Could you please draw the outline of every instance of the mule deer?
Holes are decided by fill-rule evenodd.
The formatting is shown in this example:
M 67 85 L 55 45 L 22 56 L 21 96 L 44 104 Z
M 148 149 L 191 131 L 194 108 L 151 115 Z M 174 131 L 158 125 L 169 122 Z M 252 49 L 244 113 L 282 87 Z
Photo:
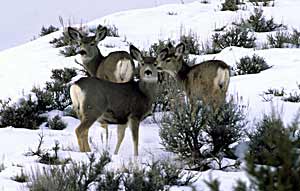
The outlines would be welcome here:
M 71 27 L 67 27 L 67 31 L 70 38 L 75 41 L 79 44 L 80 48 L 78 52 L 81 56 L 82 63 L 83 67 L 87 70 L 88 74 L 93 77 L 97 77 L 103 79 L 118 83 L 122 83 L 127 82 L 133 79 L 134 68 L 134 64 L 132 59 L 130 55 L 125 51 L 120 51 L 112 52 L 106 56 L 102 55 L 97 45 L 101 41 L 107 36 L 107 28 L 99 26 L 96 31 L 96 34 L 93 36 L 88 36 L 83 34 L 79 31 Z M 100 124 L 106 131 L 106 144 L 108 141 L 108 131 L 107 124 Z
M 84 35 L 79 31 L 71 27 L 68 27 L 68 33 L 71 39 L 76 41 L 79 44 L 80 48 L 78 52 L 81 56 L 82 64 L 88 72 L 90 76 L 94 76 L 103 79 L 118 83 L 122 83 L 130 81 L 133 77 L 134 69 L 134 64 L 132 59 L 130 55 L 125 51 L 118 51 L 112 52 L 106 56 L 102 55 L 97 45 L 101 41 L 106 37 L 107 33 L 107 28 L 101 26 L 97 28 L 95 36 L 88 36 Z
M 91 77 L 82 78 L 73 85 L 71 86 L 70 91 L 73 106 L 82 123 L 76 128 L 76 133 L 79 146 L 82 152 L 91 151 L 88 142 L 88 131 L 91 125 L 97 120 L 104 123 L 113 124 L 124 124 L 123 126 L 118 126 L 118 141 L 115 150 L 115 154 L 117 154 L 125 133 L 126 124 L 129 123 L 132 133 L 134 149 L 134 155 L 138 156 L 138 137 L 140 121 L 151 111 L 152 104 L 155 96 L 158 78 L 158 74 L 156 64 L 160 58 L 164 56 L 164 52 L 158 55 L 157 59 L 149 57 L 142 57 L 141 52 L 131 44 L 130 51 L 131 56 L 139 62 L 140 68 L 139 66 L 140 79 L 138 82 L 132 81 L 125 83 L 115 83 L 97 78 Z
M 175 50 L 171 50 L 167 48 L 161 51 L 163 53 L 167 55 L 158 63 L 158 70 L 163 71 L 168 73 L 175 78 L 182 84 L 185 91 L 193 107 L 193 105 L 197 99 L 202 100 L 204 104 L 211 106 L 213 110 L 217 109 L 225 102 L 226 94 L 228 87 L 230 78 L 229 73 L 230 69 L 228 65 L 222 61 L 218 60 L 213 60 L 205 61 L 196 65 L 188 66 L 183 57 L 185 49 L 185 46 L 182 42 L 175 47 Z

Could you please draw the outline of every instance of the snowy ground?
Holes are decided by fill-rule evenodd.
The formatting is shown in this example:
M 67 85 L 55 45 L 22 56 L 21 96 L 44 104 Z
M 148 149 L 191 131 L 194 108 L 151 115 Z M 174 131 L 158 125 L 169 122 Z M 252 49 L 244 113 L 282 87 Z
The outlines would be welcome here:
M 121 38 L 107 38 L 98 45 L 104 55 L 115 50 L 128 50 L 128 45 L 125 41 L 131 42 L 141 49 L 148 49 L 151 44 L 159 39 L 164 40 L 170 38 L 177 40 L 180 35 L 191 30 L 197 33 L 201 41 L 206 42 L 213 33 L 214 29 L 227 25 L 242 18 L 247 18 L 254 7 L 247 4 L 243 11 L 232 12 L 228 11 L 224 12 L 218 11 L 220 7 L 220 1 L 213 0 L 208 4 L 203 4 L 198 1 L 186 4 L 174 4 L 148 9 L 127 11 L 113 14 L 88 23 L 89 27 L 100 23 L 117 25 Z M 262 114 L 270 111 L 271 107 L 270 102 L 264 102 L 260 95 L 269 88 L 284 89 L 289 93 L 297 89 L 297 82 L 300 83 L 300 49 L 276 49 L 258 50 L 232 47 L 224 49 L 220 54 L 197 56 L 198 61 L 210 59 L 220 59 L 232 66 L 243 56 L 256 54 L 265 58 L 267 63 L 273 67 L 258 74 L 231 77 L 228 95 L 243 96 L 243 103 L 249 105 L 247 118 L 251 121 L 259 119 Z M 74 62 L 74 57 L 68 58 L 59 55 L 59 49 L 55 49 L 47 42 L 60 35 L 60 31 L 20 46 L 0 52 L 0 99 L 6 99 L 10 97 L 16 100 L 29 92 L 34 85 L 42 86 L 46 81 L 50 80 L 51 69 L 58 68 L 77 66 Z M 45 136 L 45 148 L 52 148 L 56 140 L 60 142 L 63 150 L 59 153 L 62 158 L 70 157 L 75 160 L 83 160 L 87 158 L 86 154 L 78 152 L 78 148 L 74 130 L 79 123 L 76 119 L 69 117 L 62 117 L 68 124 L 67 129 L 60 131 L 50 130 L 44 127 L 39 130 L 16 129 L 9 127 L 0 129 L 0 164 L 4 164 L 5 168 L 0 174 L 0 191 L 26 190 L 25 186 L 10 179 L 20 173 L 23 168 L 26 173 L 42 165 L 36 162 L 36 158 L 23 156 L 30 149 L 36 149 L 38 142 L 38 135 L 42 132 Z M 153 157 L 158 158 L 170 157 L 170 153 L 163 152 L 158 133 L 158 127 L 154 124 L 144 121 L 140 129 L 139 161 L 143 161 Z M 300 29 L 299 19 L 295 16 L 300 7 L 300 3 L 293 0 L 278 0 L 274 7 L 264 8 L 266 16 L 273 16 L 276 22 L 288 25 L 289 29 L 295 28 Z M 195 184 L 199 190 L 208 190 L 202 180 L 212 178 L 218 178 L 221 182 L 221 190 L 229 191 L 237 178 L 247 180 L 245 171 L 227 172 L 211 170 L 201 173 L 199 180 Z M 132 160 L 133 153 L 131 135 L 127 128 L 125 139 L 122 145 L 118 156 L 113 156 L 113 165 L 117 168 L 122 164 Z M 293 103 L 285 102 L 275 97 L 273 105 L 281 111 L 282 107 L 283 118 L 287 124 L 292 119 L 300 107 L 300 103 Z M 101 138 L 102 129 L 95 123 L 90 130 L 93 150 L 101 150 L 105 148 Z M 116 141 L 116 126 L 111 125 L 109 129 L 110 134 L 108 147 L 112 154 Z M 260 42 L 265 39 L 266 33 L 257 34 Z M 114 45 L 114 48 L 106 48 L 105 45 Z M 58 111 L 53 111 L 50 115 L 54 115 Z M 168 12 L 177 13 L 169 16 Z

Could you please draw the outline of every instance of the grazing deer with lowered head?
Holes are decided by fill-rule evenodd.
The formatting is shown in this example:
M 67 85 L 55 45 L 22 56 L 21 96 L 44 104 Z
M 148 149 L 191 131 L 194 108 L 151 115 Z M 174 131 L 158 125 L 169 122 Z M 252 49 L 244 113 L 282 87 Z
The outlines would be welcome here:
M 96 31 L 96 34 L 93 36 L 88 36 L 83 34 L 79 31 L 71 27 L 67 27 L 67 32 L 70 38 L 79 44 L 80 47 L 78 52 L 81 56 L 82 63 L 83 67 L 87 70 L 88 74 L 93 77 L 97 77 L 103 79 L 118 83 L 122 83 L 127 82 L 133 79 L 134 68 L 134 64 L 132 59 L 130 55 L 125 51 L 120 51 L 112 52 L 106 56 L 102 55 L 97 45 L 101 41 L 106 37 L 108 32 L 106 27 L 99 26 Z M 107 124 L 100 124 L 106 131 L 106 144 L 108 141 L 108 131 Z
M 88 131 L 90 127 L 96 120 L 108 124 L 124 124 L 123 126 L 118 126 L 118 140 L 115 152 L 117 154 L 125 133 L 126 124 L 129 123 L 132 133 L 134 149 L 134 155 L 138 156 L 139 126 L 140 122 L 151 110 L 155 97 L 158 80 L 158 72 L 156 67 L 156 63 L 165 56 L 165 52 L 158 55 L 157 59 L 150 57 L 142 57 L 141 52 L 131 44 L 130 51 L 131 56 L 139 62 L 139 69 L 140 81 L 132 81 L 125 83 L 115 83 L 97 78 L 91 77 L 82 78 L 73 85 L 71 86 L 70 91 L 73 106 L 82 123 L 76 128 L 76 133 L 80 151 L 85 152 L 90 151 L 88 140 Z
M 230 69 L 228 65 L 222 61 L 218 60 L 213 60 L 205 61 L 196 65 L 188 66 L 183 57 L 184 56 L 185 46 L 182 42 L 175 47 L 175 51 L 171 51 L 167 48 L 161 51 L 163 53 L 167 55 L 158 63 L 158 70 L 163 71 L 168 73 L 175 78 L 182 84 L 185 91 L 192 105 L 195 104 L 198 99 L 202 100 L 204 104 L 211 106 L 213 110 L 217 109 L 225 102 L 226 94 L 228 88 L 230 77 Z

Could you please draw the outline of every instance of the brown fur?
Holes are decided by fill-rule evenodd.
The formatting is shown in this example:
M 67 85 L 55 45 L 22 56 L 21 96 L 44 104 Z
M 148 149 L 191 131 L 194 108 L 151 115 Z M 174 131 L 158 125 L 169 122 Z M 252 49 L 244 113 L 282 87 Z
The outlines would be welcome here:
M 91 77 L 96 77 L 117 83 L 122 83 L 127 82 L 133 79 L 134 69 L 134 64 L 132 59 L 130 55 L 125 51 L 116 51 L 109 54 L 105 57 L 102 55 L 97 45 L 99 41 L 103 40 L 107 36 L 107 31 L 106 27 L 98 28 L 95 36 L 87 36 L 82 34 L 77 30 L 73 28 L 68 27 L 67 31 L 71 39 L 76 41 L 80 45 L 80 49 L 78 52 L 81 56 L 83 66 Z M 120 62 L 124 65 L 126 69 L 125 74 L 117 71 L 117 66 Z M 107 124 L 103 123 L 101 125 L 106 131 L 105 139 L 107 144 L 108 140 L 108 128 Z
M 222 61 L 218 60 L 213 60 L 207 61 L 197 64 L 193 66 L 189 66 L 184 62 L 183 55 L 185 47 L 181 42 L 175 49 L 175 53 L 170 54 L 168 49 L 165 49 L 161 52 L 166 52 L 167 55 L 164 60 L 158 63 L 158 68 L 162 71 L 168 72 L 174 77 L 182 84 L 187 95 L 192 105 L 194 105 L 197 100 L 202 100 L 204 104 L 210 105 L 214 110 L 218 108 L 223 104 L 225 100 L 230 78 L 229 77 L 229 73 L 230 69 L 228 65 Z
M 81 121 L 80 125 L 76 129 L 76 133 L 79 146 L 82 152 L 91 151 L 88 142 L 88 130 L 93 123 L 97 120 L 104 123 L 123 124 L 118 126 L 118 140 L 115 152 L 117 154 L 122 141 L 124 137 L 125 128 L 127 123 L 129 123 L 131 128 L 134 145 L 134 155 L 138 155 L 138 143 L 139 123 L 151 110 L 152 103 L 156 92 L 157 80 L 157 70 L 155 66 L 156 61 L 148 63 L 142 57 L 140 51 L 131 45 L 130 50 L 133 57 L 139 61 L 140 65 L 140 74 L 141 78 L 139 82 L 132 81 L 124 83 L 115 83 L 93 77 L 82 78 L 73 85 L 71 87 L 70 92 L 73 105 Z

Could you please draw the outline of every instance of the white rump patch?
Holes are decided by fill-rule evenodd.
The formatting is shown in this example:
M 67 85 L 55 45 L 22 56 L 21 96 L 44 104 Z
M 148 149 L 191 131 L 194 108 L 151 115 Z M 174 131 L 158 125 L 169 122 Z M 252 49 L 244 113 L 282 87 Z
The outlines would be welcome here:
M 131 62 L 131 60 L 127 59 L 121 59 L 123 60 L 119 60 L 116 66 L 116 70 L 114 72 L 115 78 L 116 78 L 118 82 L 127 82 L 131 80 L 133 75 L 133 66 Z
M 229 78 L 229 73 L 228 69 L 223 69 L 219 67 L 217 71 L 217 74 L 215 78 L 214 79 L 214 86 L 217 87 L 223 87 L 227 86 L 227 85 Z
M 79 86 L 75 84 L 70 87 L 70 95 L 72 102 L 73 107 L 75 110 L 80 109 L 81 102 L 82 103 L 83 103 L 85 96 L 85 92 L 83 92 Z

